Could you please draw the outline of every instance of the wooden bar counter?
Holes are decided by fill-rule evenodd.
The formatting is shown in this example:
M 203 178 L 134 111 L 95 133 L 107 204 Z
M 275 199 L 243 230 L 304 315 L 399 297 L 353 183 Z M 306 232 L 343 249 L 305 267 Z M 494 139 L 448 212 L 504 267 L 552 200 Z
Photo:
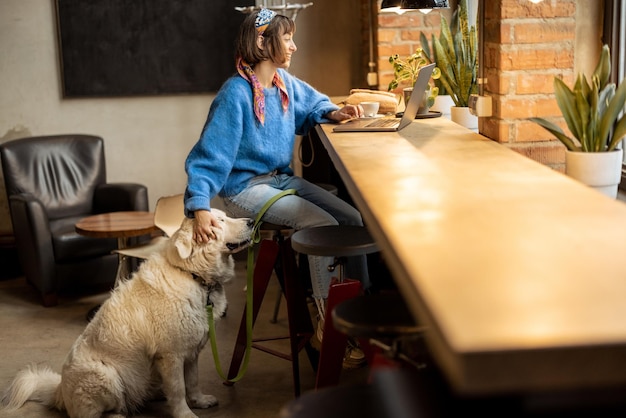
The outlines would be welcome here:
M 626 242 L 626 206 L 444 118 L 417 120 L 399 133 L 332 133 L 332 124 L 316 126 L 316 131 L 382 252 L 396 282 L 416 318 L 428 327 L 426 341 L 437 363 L 455 391 L 469 396 L 617 387 L 626 384 Z

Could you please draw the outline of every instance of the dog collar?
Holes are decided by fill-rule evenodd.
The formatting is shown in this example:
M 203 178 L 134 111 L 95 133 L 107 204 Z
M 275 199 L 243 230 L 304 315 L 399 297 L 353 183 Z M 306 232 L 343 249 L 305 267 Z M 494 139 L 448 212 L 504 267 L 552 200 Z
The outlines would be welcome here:
M 211 290 L 216 286 L 213 284 L 208 284 L 204 281 L 202 277 L 194 273 L 191 273 L 193 279 L 202 287 L 206 289 L 207 293 L 207 294 L 206 306 L 213 306 L 213 302 L 210 299 Z
M 184 270 L 179 267 L 175 267 L 179 270 L 184 273 L 190 274 L 191 275 L 193 280 L 195 281 L 202 287 L 207 291 L 207 297 L 206 306 L 213 306 L 213 304 L 210 298 L 211 291 L 215 286 L 214 284 L 210 284 L 206 283 L 200 275 Z

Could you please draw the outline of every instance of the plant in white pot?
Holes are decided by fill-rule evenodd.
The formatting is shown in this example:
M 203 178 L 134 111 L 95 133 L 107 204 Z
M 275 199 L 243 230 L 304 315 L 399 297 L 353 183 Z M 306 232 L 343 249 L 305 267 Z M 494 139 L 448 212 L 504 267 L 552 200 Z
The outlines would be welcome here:
M 431 111 L 443 113 L 442 114 L 444 118 L 451 119 L 451 107 L 456 105 L 455 104 L 450 94 L 446 91 L 441 82 L 440 76 L 434 83 L 438 90 L 438 93 L 434 100 L 434 104 L 430 108 Z M 420 39 L 424 55 L 428 60 L 429 64 L 435 62 L 429 43 L 428 39 L 422 31 L 420 34 Z M 453 17 L 453 21 L 456 17 L 456 13 Z
M 584 74 L 579 74 L 572 90 L 560 79 L 555 77 L 554 82 L 555 96 L 563 117 L 572 136 L 568 136 L 558 125 L 544 118 L 535 117 L 529 119 L 552 133 L 566 148 L 566 174 L 587 184 L 612 197 L 617 196 L 617 187 L 621 179 L 622 151 L 618 146 L 626 133 L 626 118 L 622 116 L 626 100 L 626 82 L 621 83 L 618 89 L 610 80 L 611 67 L 609 46 L 604 45 L 597 65 L 589 82 Z M 587 179 L 587 175 L 593 175 L 596 179 Z
M 442 73 L 439 81 L 444 90 L 450 95 L 454 103 L 452 110 L 452 120 L 477 131 L 478 125 L 477 118 L 469 113 L 469 102 L 470 94 L 478 94 L 478 39 L 476 27 L 469 24 L 467 0 L 459 0 L 458 7 L 453 16 L 450 25 L 442 14 L 439 36 L 432 35 L 433 50 L 431 55 L 425 36 L 421 36 L 422 47 L 427 58 L 435 62 Z
M 394 70 L 394 77 L 388 85 L 388 91 L 396 90 L 399 86 L 406 85 L 403 89 L 403 97 L 406 105 L 408 101 L 419 72 L 422 67 L 430 63 L 425 57 L 422 49 L 418 48 L 414 53 L 404 58 L 396 54 L 389 57 L 389 61 Z M 438 94 L 439 89 L 435 86 L 433 81 L 439 78 L 441 73 L 439 69 L 435 67 L 431 76 L 431 80 L 429 87 L 425 93 L 425 105 L 420 108 L 418 114 L 427 113 L 429 108 L 433 105 L 435 98 Z

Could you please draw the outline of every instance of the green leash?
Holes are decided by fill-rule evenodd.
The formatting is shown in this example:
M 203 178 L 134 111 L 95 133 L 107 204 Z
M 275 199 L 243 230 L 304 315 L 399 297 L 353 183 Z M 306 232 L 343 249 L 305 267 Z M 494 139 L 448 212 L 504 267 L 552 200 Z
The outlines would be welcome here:
M 260 231 L 261 219 L 266 212 L 276 201 L 285 196 L 298 194 L 295 189 L 288 189 L 276 195 L 267 201 L 261 209 L 257 216 L 253 227 L 251 239 L 251 244 L 248 248 L 247 263 L 247 278 L 246 301 L 246 349 L 242 366 L 237 376 L 230 380 L 224 375 L 218 353 L 215 332 L 213 308 L 210 304 L 206 306 L 211 344 L 211 348 L 217 372 L 220 377 L 225 381 L 230 383 L 234 383 L 242 379 L 247 369 L 251 350 L 252 340 L 253 298 L 254 245 L 260 242 L 261 238 Z

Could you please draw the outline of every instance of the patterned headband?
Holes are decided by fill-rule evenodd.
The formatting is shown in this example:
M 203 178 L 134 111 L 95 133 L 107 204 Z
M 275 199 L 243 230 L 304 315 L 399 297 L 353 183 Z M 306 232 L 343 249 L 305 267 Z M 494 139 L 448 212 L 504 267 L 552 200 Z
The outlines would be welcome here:
M 266 29 L 273 18 L 277 13 L 267 8 L 261 8 L 256 17 L 255 22 L 255 27 L 259 34 L 263 34 Z

